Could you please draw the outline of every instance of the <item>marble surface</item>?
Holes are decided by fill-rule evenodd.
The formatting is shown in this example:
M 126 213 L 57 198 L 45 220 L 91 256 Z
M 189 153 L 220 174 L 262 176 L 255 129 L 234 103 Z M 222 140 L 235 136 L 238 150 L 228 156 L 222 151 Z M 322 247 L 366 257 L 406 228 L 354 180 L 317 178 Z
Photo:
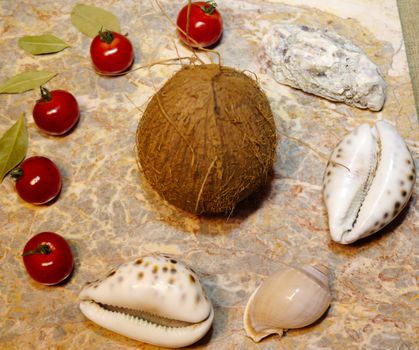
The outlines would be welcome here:
M 35 126 L 30 113 L 39 92 L 32 91 L 17 95 L 0 95 L 0 133 L 4 132 L 22 112 L 26 113 L 30 139 L 28 155 L 44 155 L 55 161 L 63 174 L 63 188 L 60 197 L 50 205 L 35 207 L 18 199 L 12 179 L 6 178 L 0 186 L 0 349 L 150 349 L 154 348 L 112 333 L 86 320 L 78 309 L 78 294 L 83 284 L 121 263 L 138 256 L 159 252 L 169 254 L 185 262 L 196 271 L 215 307 L 215 319 L 212 331 L 193 348 L 224 349 L 419 349 L 417 261 L 419 208 L 417 187 L 407 207 L 394 223 L 375 235 L 347 247 L 331 242 L 321 190 L 321 182 L 328 155 L 342 137 L 358 125 L 384 119 L 393 123 L 408 143 L 417 165 L 419 161 L 419 130 L 398 14 L 395 0 L 341 0 L 218 1 L 225 23 L 225 33 L 217 50 L 221 55 L 223 64 L 256 74 L 271 103 L 279 133 L 277 158 L 270 185 L 243 203 L 230 218 L 203 218 L 184 213 L 163 202 L 147 185 L 137 166 L 135 152 L 135 135 L 138 122 L 151 95 L 179 68 L 179 64 L 158 65 L 115 78 L 106 78 L 96 75 L 89 64 L 89 40 L 71 25 L 70 13 L 75 1 L 0 1 L 0 81 L 28 69 L 46 69 L 60 73 L 46 85 L 51 89 L 67 89 L 77 97 L 81 108 L 81 121 L 70 135 L 60 138 L 43 135 Z M 298 23 L 330 29 L 353 40 L 382 68 L 389 86 L 387 102 L 381 112 L 376 113 L 338 104 L 277 84 L 271 76 L 260 40 L 270 25 L 277 22 Z M 322 261 L 331 271 L 332 306 L 320 321 L 303 329 L 289 331 L 283 338 L 269 337 L 257 345 L 246 337 L 242 325 L 243 312 L 248 298 L 258 284 L 282 263 L 298 265 Z M 85 1 L 108 9 L 117 15 L 135 47 L 136 66 L 190 54 L 177 40 L 173 26 L 152 1 Z M 68 239 L 76 257 L 75 271 L 68 283 L 55 287 L 45 287 L 30 280 L 24 269 L 20 254 L 26 241 L 40 231 L 55 231 Z M 46 33 L 56 34 L 73 46 L 60 53 L 34 57 L 17 48 L 17 39 L 23 35 Z M 183 1 L 161 0 L 169 17 L 174 19 Z M 204 53 L 201 59 L 210 60 Z

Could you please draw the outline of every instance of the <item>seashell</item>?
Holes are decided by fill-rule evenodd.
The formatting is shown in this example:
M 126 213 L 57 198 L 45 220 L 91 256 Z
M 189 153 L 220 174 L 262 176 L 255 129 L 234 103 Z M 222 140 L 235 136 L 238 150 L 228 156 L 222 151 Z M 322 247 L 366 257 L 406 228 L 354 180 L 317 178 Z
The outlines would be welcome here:
M 272 27 L 264 37 L 263 44 L 274 78 L 278 82 L 333 101 L 343 102 L 349 105 L 364 109 L 368 108 L 374 111 L 378 111 L 382 109 L 386 96 L 386 84 L 379 69 L 358 46 L 354 45 L 351 41 L 331 31 L 314 29 L 303 25 L 287 24 L 280 24 Z
M 359 239 L 373 234 L 388 224 L 398 215 L 408 202 L 414 188 L 416 177 L 416 171 L 414 161 L 406 144 L 395 128 L 390 124 L 384 121 L 378 121 L 373 128 L 364 123 L 344 138 L 333 151 L 326 169 L 323 182 L 324 198 L 328 213 L 329 227 L 333 241 L 344 244 L 349 244 Z
M 202 287 L 196 274 L 183 264 L 169 257 L 159 256 L 147 256 L 122 265 L 110 272 L 106 277 L 86 285 L 80 293 L 80 309 L 87 318 L 101 326 L 115 332 L 140 341 L 163 347 L 183 347 L 194 343 L 204 336 L 211 326 L 214 315 L 213 307 Z
M 311 324 L 320 318 L 329 307 L 331 300 L 331 296 L 328 284 L 328 270 L 326 266 L 322 265 L 317 265 L 313 266 L 307 265 L 300 268 L 295 268 L 285 265 L 265 280 L 254 292 L 249 299 L 244 314 L 244 327 L 248 336 L 257 342 L 269 335 L 274 334 L 282 336 L 283 332 L 289 329 L 301 328 Z

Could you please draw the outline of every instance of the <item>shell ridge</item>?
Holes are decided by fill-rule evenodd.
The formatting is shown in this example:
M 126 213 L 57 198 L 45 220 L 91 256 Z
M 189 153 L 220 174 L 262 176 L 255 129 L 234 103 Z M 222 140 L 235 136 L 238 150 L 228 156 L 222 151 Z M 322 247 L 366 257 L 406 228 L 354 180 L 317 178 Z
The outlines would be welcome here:
M 358 209 L 355 217 L 352 224 L 352 229 L 348 231 L 343 233 L 341 239 L 342 241 L 346 241 L 346 236 L 350 236 L 356 226 L 361 212 L 364 208 L 365 204 L 365 199 L 368 195 L 371 189 L 373 181 L 376 175 L 381 162 L 382 152 L 382 147 L 381 138 L 376 136 L 375 132 L 371 132 L 371 134 L 376 143 L 375 151 L 375 155 L 371 161 L 367 178 L 365 182 L 362 187 L 362 195 L 359 208 Z
M 122 311 L 110 310 L 100 306 L 100 305 L 92 301 L 86 301 L 84 302 L 89 302 L 96 307 L 97 307 L 96 311 L 99 313 L 102 313 L 102 315 L 112 314 L 115 317 L 121 317 L 125 318 L 141 323 L 152 325 L 161 326 L 157 324 L 149 321 L 149 320 L 139 317 L 134 316 L 130 314 L 123 313 Z
M 92 302 L 84 302 L 79 305 L 82 313 L 90 320 L 107 329 L 112 331 L 140 341 L 144 341 L 155 345 L 174 348 L 187 346 L 192 344 L 205 335 L 211 326 L 214 314 L 212 307 L 211 312 L 207 319 L 200 323 L 189 327 L 172 328 L 154 324 L 128 315 L 103 309 L 99 305 Z
M 330 162 L 338 163 L 332 167 L 327 165 L 323 181 L 325 185 L 324 192 L 325 200 L 328 211 L 329 226 L 331 231 L 332 236 L 335 241 L 342 242 L 342 236 L 353 229 L 354 220 L 359 212 L 360 206 L 364 197 L 365 186 L 368 176 L 371 171 L 371 165 L 375 159 L 376 148 L 375 147 L 374 136 L 368 124 L 363 124 L 345 136 L 341 142 L 340 141 L 331 154 Z
M 378 231 L 385 226 L 395 218 L 407 204 L 414 187 L 413 183 L 410 184 L 409 195 L 405 194 L 404 199 L 400 194 L 398 198 L 389 197 L 387 200 L 387 195 L 393 191 L 397 193 L 397 186 L 404 181 L 398 180 L 405 174 L 399 174 L 399 172 L 404 171 L 405 163 L 406 159 L 413 161 L 412 156 L 405 142 L 398 132 L 396 128 L 386 121 L 378 121 L 375 126 L 375 130 L 378 135 L 378 139 L 381 145 L 382 153 L 382 157 L 380 160 L 376 175 L 377 179 L 374 185 L 374 196 L 371 195 L 364 200 L 369 209 L 363 213 L 363 219 L 360 223 L 358 231 L 356 235 L 356 239 L 362 238 L 370 235 Z M 384 219 L 377 219 L 378 214 L 380 218 L 384 217 Z M 392 207 L 392 201 L 394 201 L 394 207 Z
M 316 266 L 310 265 L 305 265 L 298 271 L 302 272 L 308 277 L 316 282 L 315 286 L 319 288 L 329 288 L 328 283 L 328 276 L 326 268 L 322 270 L 322 268 L 317 268 Z M 320 265 L 323 266 L 325 265 Z
M 108 307 L 108 305 L 99 305 L 104 309 L 108 311 L 120 313 L 131 316 L 131 317 L 140 319 L 150 323 L 166 327 L 173 327 L 178 328 L 185 327 L 196 324 L 196 323 L 184 321 L 176 319 L 170 319 L 155 313 L 150 312 L 146 312 L 140 309 L 132 309 L 124 307 L 114 306 Z M 206 320 L 210 314 L 210 311 L 207 317 L 198 323 Z

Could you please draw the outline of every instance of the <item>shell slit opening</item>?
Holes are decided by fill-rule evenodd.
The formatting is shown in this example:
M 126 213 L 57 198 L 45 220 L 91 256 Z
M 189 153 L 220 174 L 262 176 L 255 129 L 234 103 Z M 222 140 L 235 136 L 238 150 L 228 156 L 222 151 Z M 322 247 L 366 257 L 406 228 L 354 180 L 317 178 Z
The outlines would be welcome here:
M 372 156 L 371 164 L 366 180 L 360 188 L 357 195 L 355 195 L 353 200 L 347 211 L 343 221 L 346 225 L 345 226 L 349 228 L 344 231 L 342 235 L 343 237 L 346 234 L 351 232 L 355 226 L 358 220 L 360 213 L 372 184 L 373 180 L 376 175 L 377 171 L 380 161 L 382 151 L 381 138 L 377 137 L 375 152 Z
M 133 317 L 141 321 L 146 321 L 153 324 L 157 326 L 162 326 L 172 328 L 181 328 L 190 326 L 195 324 L 193 323 L 171 319 L 160 316 L 150 313 L 139 310 L 110 305 L 99 303 L 97 303 L 101 308 L 111 312 L 115 312 L 123 314 L 129 316 Z

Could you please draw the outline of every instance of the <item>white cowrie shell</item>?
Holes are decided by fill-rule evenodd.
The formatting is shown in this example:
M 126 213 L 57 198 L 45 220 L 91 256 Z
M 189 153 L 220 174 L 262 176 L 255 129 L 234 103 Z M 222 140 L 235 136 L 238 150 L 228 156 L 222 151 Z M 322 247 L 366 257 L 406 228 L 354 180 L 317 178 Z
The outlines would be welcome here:
M 115 332 L 137 340 L 159 346 L 175 348 L 187 346 L 193 344 L 205 335 L 211 326 L 214 315 L 212 306 L 195 273 L 182 263 L 169 257 L 156 255 L 143 257 L 131 262 L 122 265 L 108 273 L 106 277 L 86 285 L 80 293 L 80 309 L 85 316 L 99 325 Z
M 329 228 L 333 240 L 339 243 L 348 244 L 377 232 L 389 223 L 398 215 L 408 202 L 413 190 L 416 178 L 416 171 L 413 158 L 404 140 L 392 125 L 384 121 L 378 121 L 374 127 L 363 124 L 346 136 L 342 140 L 334 150 L 324 174 L 324 198 L 328 212 Z

